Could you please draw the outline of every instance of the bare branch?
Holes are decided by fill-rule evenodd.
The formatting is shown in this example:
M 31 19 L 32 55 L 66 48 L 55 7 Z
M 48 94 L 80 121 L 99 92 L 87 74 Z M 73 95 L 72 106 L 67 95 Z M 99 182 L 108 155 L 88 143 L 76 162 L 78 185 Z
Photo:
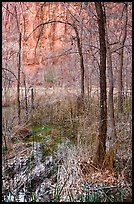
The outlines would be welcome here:
M 35 27 L 31 33 L 29 35 L 26 40 L 27 41 L 30 37 L 39 27 L 49 24 L 56 22 L 59 23 L 67 24 L 74 28 L 74 30 L 76 26 L 71 23 L 65 21 L 59 20 L 53 20 L 51 19 L 47 21 L 43 23 L 42 23 Z
M 10 70 L 6 68 L 2 67 L 3 72 L 4 71 L 7 71 L 11 73 L 15 78 L 17 80 L 18 80 L 15 74 Z

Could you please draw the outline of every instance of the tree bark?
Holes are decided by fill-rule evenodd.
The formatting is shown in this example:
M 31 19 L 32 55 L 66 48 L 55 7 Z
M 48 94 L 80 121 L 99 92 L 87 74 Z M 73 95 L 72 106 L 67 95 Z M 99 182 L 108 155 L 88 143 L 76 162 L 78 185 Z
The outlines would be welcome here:
M 18 17 L 17 8 L 15 2 L 14 3 L 15 15 L 17 26 L 19 36 L 19 40 L 18 44 L 19 42 L 19 46 L 18 59 L 19 57 L 18 62 L 18 73 L 17 88 L 17 102 L 18 116 L 18 126 L 20 123 L 20 115 L 21 111 L 20 102 L 20 78 L 21 64 L 21 50 L 22 44 L 21 46 L 22 38 L 22 37 L 20 29 L 19 21 Z
M 109 135 L 111 139 L 112 145 L 116 140 L 116 132 L 115 123 L 114 108 L 113 93 L 114 86 L 113 81 L 114 80 L 113 77 L 112 62 L 111 50 L 110 48 L 108 36 L 108 32 L 106 32 L 106 37 L 107 53 L 107 63 L 108 71 L 109 87 L 109 97 L 108 95 L 109 99 L 108 101 L 109 103 L 110 122 L 110 135 Z
M 123 48 L 121 48 L 121 50 L 119 52 L 119 63 L 118 78 L 118 108 L 119 112 L 123 112 L 123 83 L 122 78 L 123 64 Z
M 78 31 L 76 27 L 74 27 L 75 33 L 76 33 L 77 43 L 78 51 L 80 58 L 80 62 L 81 76 L 81 97 L 84 98 L 84 74 L 85 76 L 84 70 L 85 72 L 84 67 L 83 56 L 82 51 L 82 47 L 79 35 Z
M 28 104 L 27 95 L 27 91 L 26 78 L 26 74 L 25 76 L 24 72 L 21 73 L 23 73 L 23 77 L 24 89 L 25 103 L 26 116 L 28 113 Z
M 119 112 L 123 112 L 123 81 L 122 77 L 123 71 L 123 58 L 124 46 L 127 35 L 127 26 L 128 16 L 127 3 L 125 3 L 125 11 L 126 15 L 125 24 L 125 28 L 123 29 L 123 33 L 121 42 L 120 43 L 119 58 L 119 63 L 118 78 L 118 108 Z
M 17 97 L 18 111 L 18 126 L 20 123 L 20 114 L 21 110 L 19 109 L 21 109 L 20 104 L 20 77 L 21 63 L 21 33 L 20 31 L 19 38 L 19 53 L 18 68 L 18 74 L 17 89 Z
M 33 110 L 34 108 L 34 96 L 33 87 L 31 90 L 31 106 Z
M 99 133 L 98 140 L 96 150 L 95 160 L 96 160 L 98 164 L 102 165 L 103 162 L 105 157 L 106 151 L 106 144 L 107 126 L 107 104 L 106 85 L 106 51 L 105 32 L 105 15 L 103 11 L 101 2 L 95 2 L 95 6 L 97 14 L 97 18 L 99 34 L 100 50 L 100 65 L 99 69 L 100 73 L 100 116 Z

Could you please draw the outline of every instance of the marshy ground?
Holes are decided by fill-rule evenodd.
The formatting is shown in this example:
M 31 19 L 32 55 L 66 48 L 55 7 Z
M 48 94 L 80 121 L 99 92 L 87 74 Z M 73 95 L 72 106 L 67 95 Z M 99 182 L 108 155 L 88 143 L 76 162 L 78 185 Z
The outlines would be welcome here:
M 116 96 L 114 97 L 115 103 L 115 113 L 118 151 L 114 161 L 114 168 L 112 171 L 108 169 L 97 169 L 92 162 L 94 154 L 95 148 L 96 137 L 98 133 L 99 119 L 99 100 L 98 95 L 92 94 L 89 98 L 85 98 L 84 107 L 84 112 L 81 112 L 78 106 L 77 94 L 67 91 L 63 95 L 61 91 L 56 95 L 51 91 L 48 93 L 36 95 L 34 102 L 35 108 L 33 109 L 29 106 L 27 116 L 25 109 L 24 101 L 22 99 L 21 108 L 21 124 L 17 126 L 17 112 L 15 100 L 10 98 L 9 103 L 3 104 L 3 113 L 2 117 L 3 121 L 2 169 L 2 189 L 3 201 L 8 202 L 26 202 L 30 201 L 53 202 L 70 201 L 74 202 L 78 201 L 89 202 L 105 201 L 112 202 L 119 201 L 123 202 L 128 201 L 132 201 L 132 151 L 131 147 L 132 141 L 132 133 L 131 126 L 132 124 L 131 97 L 124 98 L 124 112 L 119 114 L 116 104 Z M 107 152 L 110 140 L 107 136 Z M 109 125 L 108 127 L 108 135 L 109 137 Z

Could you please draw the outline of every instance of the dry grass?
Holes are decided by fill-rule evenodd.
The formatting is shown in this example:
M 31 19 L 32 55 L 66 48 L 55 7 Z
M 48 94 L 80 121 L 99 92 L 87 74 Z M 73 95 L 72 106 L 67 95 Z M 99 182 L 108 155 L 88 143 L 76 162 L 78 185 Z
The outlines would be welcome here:
M 115 104 L 115 115 L 116 123 L 117 139 L 116 144 L 118 148 L 117 154 L 114 163 L 115 167 L 116 175 L 109 172 L 103 172 L 100 170 L 96 170 L 93 168 L 90 169 L 91 165 L 90 161 L 92 161 L 94 155 L 95 149 L 95 141 L 98 134 L 99 120 L 99 100 L 95 97 L 91 97 L 89 100 L 85 98 L 85 110 L 83 114 L 79 114 L 79 111 L 77 101 L 77 97 L 74 93 L 73 95 L 68 92 L 63 95 L 58 95 L 52 92 L 51 94 L 46 92 L 44 96 L 42 94 L 41 96 L 37 95 L 34 101 L 35 108 L 33 109 L 29 108 L 27 117 L 25 117 L 25 112 L 24 108 L 21 112 L 22 116 L 22 124 L 29 124 L 29 126 L 33 126 L 37 124 L 54 124 L 58 126 L 60 125 L 64 128 L 64 132 L 71 138 L 72 135 L 75 138 L 76 144 L 75 146 L 62 144 L 59 147 L 57 154 L 57 158 L 62 159 L 62 164 L 59 166 L 57 178 L 58 180 L 58 184 L 60 188 L 64 187 L 61 193 L 60 201 L 70 201 L 70 194 L 77 200 L 79 200 L 78 195 L 84 195 L 88 188 L 83 187 L 87 184 L 90 189 L 97 188 L 97 189 L 102 188 L 101 184 L 114 185 L 120 190 L 121 190 L 123 195 L 123 199 L 125 200 L 127 196 L 131 196 L 131 185 L 132 163 L 131 165 L 132 157 L 132 132 L 131 128 L 132 124 L 131 103 L 131 100 L 126 99 L 124 106 L 124 112 L 119 114 Z M 15 126 L 17 115 L 16 111 L 14 106 L 9 112 L 4 109 L 3 120 L 3 126 L 4 134 L 8 135 L 8 139 L 12 133 L 12 127 Z M 82 172 L 81 164 L 85 164 L 82 162 L 86 162 L 87 168 L 89 170 L 84 169 L 85 173 Z M 109 115 L 108 117 L 108 133 L 107 131 L 108 138 L 107 142 L 111 142 L 109 140 L 110 131 L 109 133 Z M 104 192 L 101 191 L 102 197 L 105 202 L 106 194 L 104 197 Z M 97 181 L 100 181 L 98 187 Z M 100 193 L 99 189 L 96 191 Z M 64 185 L 66 180 L 66 185 Z
M 73 202 L 75 201 L 79 201 L 79 196 L 81 195 L 84 201 L 87 192 L 90 193 L 90 198 L 95 192 L 102 202 L 109 201 L 112 196 L 114 197 L 114 201 L 119 201 L 118 195 L 120 191 L 122 195 L 122 200 L 131 200 L 132 196 L 131 181 L 131 173 L 132 175 L 131 168 L 131 157 L 126 161 L 124 161 L 124 165 L 120 166 L 120 170 L 114 169 L 113 171 L 97 169 L 94 165 L 92 161 L 93 156 L 93 152 L 89 145 L 79 146 L 71 146 L 63 144 L 59 146 L 57 157 L 62 160 L 62 163 L 58 170 L 57 181 L 60 190 L 64 185 L 64 188 L 60 195 L 60 201 L 66 202 L 70 202 L 70 195 L 72 195 Z M 115 164 L 119 167 L 122 161 L 118 159 Z M 111 194 L 109 195 L 104 191 L 108 189 Z M 125 172 L 127 169 L 127 175 Z M 66 185 L 65 183 L 66 180 Z

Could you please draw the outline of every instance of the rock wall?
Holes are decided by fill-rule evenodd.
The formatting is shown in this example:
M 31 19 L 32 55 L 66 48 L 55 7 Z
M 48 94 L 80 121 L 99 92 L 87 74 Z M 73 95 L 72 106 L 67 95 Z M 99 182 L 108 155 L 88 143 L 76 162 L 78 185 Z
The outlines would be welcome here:
M 43 67 L 47 67 L 48 65 L 49 60 L 46 59 L 50 58 L 58 54 L 62 49 L 63 45 L 61 39 L 63 36 L 65 28 L 64 29 L 65 25 L 61 24 L 54 23 L 42 26 L 41 26 L 36 30 L 32 33 L 32 32 L 36 27 L 42 23 L 47 21 L 52 18 L 56 19 L 55 12 L 57 15 L 60 8 L 60 4 L 59 3 L 55 3 L 51 5 L 41 6 L 45 3 L 38 3 L 30 2 L 31 5 L 30 8 L 33 12 L 26 11 L 23 16 L 22 21 L 23 45 L 23 61 L 24 69 L 27 71 L 32 70 L 36 70 L 39 68 Z M 52 64 L 56 64 L 56 60 L 52 59 Z M 25 20 L 25 28 L 24 25 L 24 18 Z M 29 7 L 29 3 L 27 3 L 28 5 Z
M 62 60 L 60 57 L 65 51 L 69 46 L 68 42 L 65 40 L 64 35 L 67 30 L 65 24 L 57 23 L 48 24 L 43 27 L 41 25 L 38 29 L 33 32 L 33 31 L 38 25 L 51 19 L 56 19 L 56 18 L 60 19 L 66 16 L 65 12 L 61 6 L 60 2 L 47 3 L 41 2 L 21 2 L 23 3 L 17 2 L 18 3 L 12 2 L 10 4 L 4 3 L 3 14 L 3 65 L 7 64 L 5 60 L 6 60 L 4 56 L 8 55 L 8 58 L 10 58 L 9 53 L 14 52 L 16 53 L 15 58 L 16 56 L 16 63 L 14 64 L 10 62 L 16 71 L 17 74 L 17 55 L 19 48 L 19 29 L 22 34 L 22 64 L 21 68 L 31 80 L 34 75 L 38 77 L 38 76 L 42 77 L 38 80 L 43 80 L 43 77 L 41 74 L 36 74 L 41 71 L 43 75 L 47 69 L 61 69 L 62 64 Z M 16 6 L 17 13 L 15 18 L 11 18 L 9 14 L 9 10 L 15 13 L 15 8 Z M 64 56 L 64 68 L 65 66 L 66 56 Z M 7 55 L 7 49 L 10 50 Z

